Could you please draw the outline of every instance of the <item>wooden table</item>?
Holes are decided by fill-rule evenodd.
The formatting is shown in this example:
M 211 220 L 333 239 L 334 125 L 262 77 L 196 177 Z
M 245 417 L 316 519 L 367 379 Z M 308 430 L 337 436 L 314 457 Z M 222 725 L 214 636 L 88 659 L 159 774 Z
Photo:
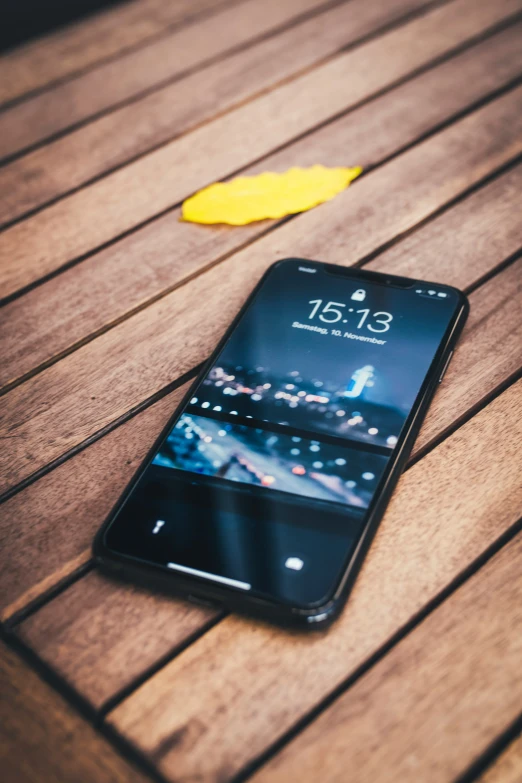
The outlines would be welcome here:
M 522 780 L 522 576 L 522 392 L 522 220 L 522 0 L 133 0 L 5 55 L 1 68 L 0 167 L 2 387 L 0 638 L 1 767 L 3 781 L 132 782 L 310 781 L 436 783 L 454 780 L 511 783 Z M 259 276 L 274 259 L 295 254 L 437 281 L 464 288 L 472 301 L 469 323 L 341 620 L 325 634 L 299 635 L 111 582 L 97 573 L 90 560 L 91 539 L 190 381 Z M 237 228 L 196 226 L 179 221 L 181 200 L 208 183 L 230 176 L 314 164 L 364 166 L 364 175 L 334 201 L 294 218 Z

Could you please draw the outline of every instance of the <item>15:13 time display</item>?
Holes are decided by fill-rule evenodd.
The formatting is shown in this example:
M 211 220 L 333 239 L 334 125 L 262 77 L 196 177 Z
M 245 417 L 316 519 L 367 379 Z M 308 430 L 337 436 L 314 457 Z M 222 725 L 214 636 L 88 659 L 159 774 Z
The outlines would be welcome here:
M 393 319 L 392 314 L 384 311 L 380 311 L 370 314 L 370 309 L 366 308 L 355 311 L 357 315 L 361 315 L 356 328 L 360 329 L 365 326 L 370 332 L 382 333 L 390 330 L 390 324 Z M 347 322 L 348 319 L 343 319 L 344 314 L 339 308 L 345 308 L 347 304 L 330 301 L 321 308 L 324 300 L 318 299 L 309 301 L 309 304 L 314 306 L 308 318 L 312 319 L 317 316 L 321 320 L 326 323 L 333 324 L 340 321 Z M 370 316 L 372 323 L 366 321 Z M 377 328 L 376 324 L 380 325 Z

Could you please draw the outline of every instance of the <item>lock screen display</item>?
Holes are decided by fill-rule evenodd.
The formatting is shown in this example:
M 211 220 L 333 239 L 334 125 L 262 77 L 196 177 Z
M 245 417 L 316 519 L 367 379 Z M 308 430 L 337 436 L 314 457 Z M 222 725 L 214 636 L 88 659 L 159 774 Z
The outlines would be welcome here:
M 195 389 L 136 486 L 109 529 L 107 544 L 119 551 L 157 563 L 180 573 L 300 606 L 310 606 L 324 600 L 334 586 L 362 528 L 367 513 L 442 340 L 462 302 L 453 288 L 411 281 L 388 285 L 383 276 L 353 272 L 295 258 L 274 265 L 220 352 Z

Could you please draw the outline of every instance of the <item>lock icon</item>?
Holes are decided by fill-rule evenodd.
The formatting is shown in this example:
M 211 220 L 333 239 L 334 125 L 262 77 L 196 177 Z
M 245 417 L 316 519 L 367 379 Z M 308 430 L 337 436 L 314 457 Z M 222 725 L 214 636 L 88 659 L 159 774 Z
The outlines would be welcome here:
M 351 299 L 351 300 L 360 301 L 364 301 L 366 294 L 365 290 L 363 289 L 358 289 L 352 294 Z

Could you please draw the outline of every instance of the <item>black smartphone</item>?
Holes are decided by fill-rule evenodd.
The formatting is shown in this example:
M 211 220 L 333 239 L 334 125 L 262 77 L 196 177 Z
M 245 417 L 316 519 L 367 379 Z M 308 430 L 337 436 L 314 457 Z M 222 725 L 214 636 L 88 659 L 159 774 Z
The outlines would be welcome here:
M 464 294 L 453 287 L 296 258 L 280 260 L 268 269 L 182 402 L 96 538 L 93 552 L 99 564 L 124 576 L 201 601 L 217 601 L 228 608 L 303 627 L 322 627 L 338 615 L 412 446 L 429 403 L 446 368 L 470 307 Z

